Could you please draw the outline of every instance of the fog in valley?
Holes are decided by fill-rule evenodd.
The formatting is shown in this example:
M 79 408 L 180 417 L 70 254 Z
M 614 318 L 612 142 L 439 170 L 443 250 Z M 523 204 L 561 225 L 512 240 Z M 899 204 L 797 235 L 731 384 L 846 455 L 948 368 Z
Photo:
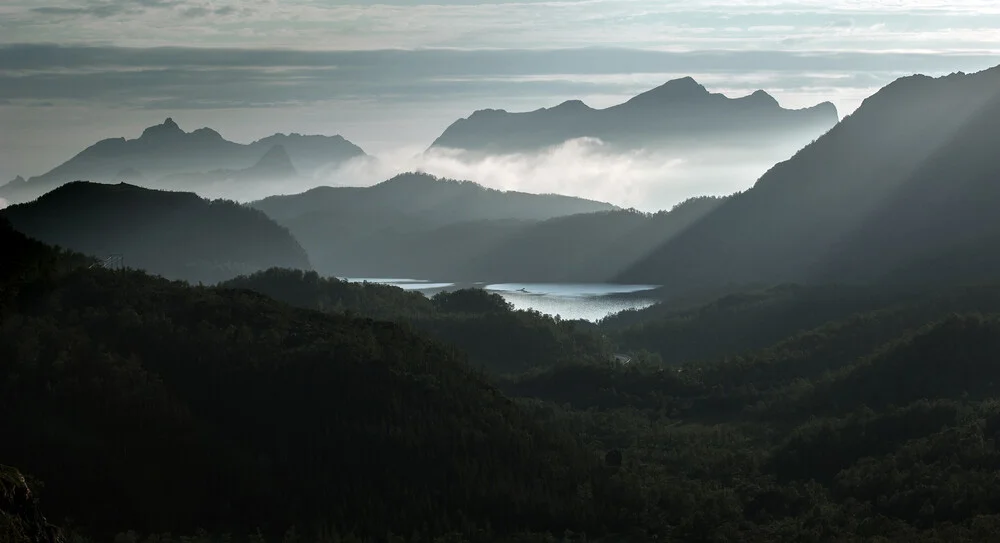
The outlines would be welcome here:
M 673 150 L 660 148 L 625 151 L 610 149 L 598 139 L 581 137 L 542 151 L 493 155 L 445 148 L 422 149 L 418 146 L 404 147 L 371 157 L 360 157 L 326 168 L 312 176 L 294 180 L 280 179 L 262 180 L 251 185 L 232 182 L 211 185 L 196 191 L 207 198 L 226 198 L 248 203 L 275 194 L 296 194 L 318 186 L 370 186 L 405 172 L 424 172 L 443 178 L 473 181 L 491 188 L 540 194 L 555 193 L 608 202 L 617 206 L 651 212 L 666 209 L 694 195 L 726 195 L 749 188 L 774 163 L 790 158 L 805 142 L 791 141 L 765 149 L 752 150 L 733 148 Z
M 4 0 L 0 2 L 0 543 L 586 543 L 787 542 L 976 543 L 999 540 L 1000 498 L 1000 6 L 987 0 L 689 0 Z

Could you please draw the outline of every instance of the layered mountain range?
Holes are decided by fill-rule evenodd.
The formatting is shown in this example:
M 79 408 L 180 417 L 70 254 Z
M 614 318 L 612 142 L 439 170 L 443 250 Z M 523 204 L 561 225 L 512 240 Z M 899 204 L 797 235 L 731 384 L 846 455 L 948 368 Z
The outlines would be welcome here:
M 838 122 L 838 113 L 833 103 L 825 102 L 809 108 L 796 110 L 782 108 L 775 98 L 761 90 L 740 98 L 730 98 L 720 93 L 712 93 L 690 76 L 671 81 L 634 97 L 624 103 L 604 109 L 593 109 L 580 100 L 566 101 L 554 107 L 516 113 L 493 109 L 481 110 L 452 124 L 432 143 L 432 148 L 449 148 L 488 153 L 530 152 L 579 138 L 595 138 L 618 148 L 637 148 L 661 146 L 688 147 L 734 145 L 755 147 L 776 144 L 786 140 L 807 141 L 822 134 Z
M 273 267 L 311 269 L 307 255 L 289 232 L 259 211 L 228 201 L 208 201 L 192 193 L 154 190 L 127 184 L 105 184 L 86 182 L 71 182 L 29 203 L 15 205 L 0 211 L 0 217 L 7 220 L 20 231 L 42 241 L 102 259 L 115 255 L 120 256 L 122 265 L 146 270 L 167 278 L 210 283 Z
M 1000 265 L 995 248 L 1000 239 L 1000 162 L 995 147 L 1000 138 L 1000 71 L 999 67 L 973 74 L 957 73 L 938 78 L 917 75 L 901 78 L 877 92 L 827 134 L 766 173 L 751 189 L 735 196 L 683 232 L 666 241 L 644 259 L 613 278 L 622 281 L 654 282 L 674 291 L 729 284 L 773 284 L 792 281 L 913 281 L 942 280 L 979 281 L 997 277 Z
M 152 188 L 176 188 L 171 182 L 215 182 L 232 177 L 231 172 L 253 170 L 250 175 L 263 174 L 283 176 L 279 180 L 300 174 L 310 176 L 354 158 L 366 156 L 363 150 L 340 136 L 313 136 L 276 134 L 249 144 L 236 143 L 225 139 L 216 131 L 206 127 L 186 133 L 169 117 L 161 124 L 146 128 L 140 137 L 135 139 L 116 138 L 103 140 L 87 148 L 69 160 L 45 174 L 27 179 L 19 178 L 0 188 L 0 197 L 12 202 L 27 201 L 71 181 L 83 180 L 97 182 L 126 182 L 143 184 Z

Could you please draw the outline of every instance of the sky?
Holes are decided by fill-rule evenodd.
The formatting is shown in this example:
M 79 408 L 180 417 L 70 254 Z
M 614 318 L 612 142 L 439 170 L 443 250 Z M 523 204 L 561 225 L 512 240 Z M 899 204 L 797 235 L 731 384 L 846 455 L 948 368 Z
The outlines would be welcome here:
M 880 87 L 903 75 L 978 71 L 1000 62 L 1000 2 L 977 0 L 557 0 L 380 0 L 4 0 L 0 5 L 0 179 L 42 174 L 97 140 L 108 137 L 137 137 L 143 128 L 171 117 L 188 130 L 210 125 L 231 140 L 246 142 L 277 132 L 340 134 L 379 157 L 403 157 L 427 147 L 451 122 L 484 107 L 523 111 L 580 98 L 593 107 L 607 107 L 676 77 L 692 76 L 711 90 L 736 97 L 764 88 L 786 107 L 804 107 L 829 100 L 846 115 Z M 435 164 L 444 171 L 492 179 L 489 183 L 541 193 L 557 187 L 572 192 L 576 176 L 589 175 L 600 190 L 583 191 L 624 205 L 643 204 L 649 192 L 615 193 L 638 175 L 647 183 L 681 187 L 646 207 L 664 206 L 699 188 L 669 173 L 670 163 L 628 156 L 612 164 L 593 161 L 595 169 L 565 173 L 556 162 L 581 152 L 577 145 L 542 156 L 463 168 L 440 158 Z M 701 192 L 722 193 L 747 187 L 767 164 L 734 175 L 722 174 Z

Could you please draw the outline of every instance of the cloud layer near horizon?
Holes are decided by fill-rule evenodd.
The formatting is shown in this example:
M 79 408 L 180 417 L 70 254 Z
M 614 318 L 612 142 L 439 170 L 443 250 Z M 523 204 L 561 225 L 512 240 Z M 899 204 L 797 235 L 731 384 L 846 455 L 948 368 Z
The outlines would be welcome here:
M 590 44 L 695 49 L 766 49 L 778 46 L 817 50 L 942 49 L 997 49 L 996 28 L 1000 27 L 1000 6 L 985 0 L 911 0 L 903 1 L 845 0 L 692 0 L 680 3 L 657 0 L 275 0 L 8 0 L 0 10 L 0 39 L 9 42 L 42 41 L 105 43 L 148 46 L 184 43 L 201 46 L 245 46 L 351 50 L 425 47 L 492 48 L 527 47 L 577 47 Z
M 579 98 L 595 107 L 606 107 L 676 77 L 691 75 L 714 91 L 736 96 L 764 88 L 787 107 L 801 107 L 828 100 L 848 114 L 868 95 L 899 76 L 917 73 L 934 75 L 982 69 L 996 63 L 1000 47 L 1000 5 L 986 0 L 694 0 L 687 2 L 644 0 L 9 0 L 0 4 L 0 125 L 19 128 L 0 132 L 0 182 L 17 174 L 39 175 L 100 138 L 128 136 L 167 117 L 218 129 L 231 139 L 247 141 L 277 132 L 341 134 L 376 155 L 393 154 L 400 148 L 425 147 L 451 122 L 481 108 L 529 110 Z
M 495 189 L 535 193 L 556 193 L 607 202 L 626 208 L 632 207 L 649 212 L 667 209 L 693 195 L 727 195 L 749 186 L 775 162 L 788 158 L 799 148 L 800 142 L 777 145 L 766 151 L 755 149 L 752 153 L 735 149 L 705 149 L 695 153 L 676 154 L 667 150 L 611 151 L 600 140 L 581 138 L 538 152 L 485 156 L 452 149 L 435 148 L 425 151 L 415 148 L 403 148 L 376 158 L 355 159 L 336 169 L 315 177 L 288 182 L 268 182 L 253 187 L 222 184 L 201 192 L 202 196 L 232 198 L 247 202 L 275 194 L 296 194 L 320 185 L 337 186 L 370 186 L 405 172 L 422 172 L 449 179 L 470 180 Z

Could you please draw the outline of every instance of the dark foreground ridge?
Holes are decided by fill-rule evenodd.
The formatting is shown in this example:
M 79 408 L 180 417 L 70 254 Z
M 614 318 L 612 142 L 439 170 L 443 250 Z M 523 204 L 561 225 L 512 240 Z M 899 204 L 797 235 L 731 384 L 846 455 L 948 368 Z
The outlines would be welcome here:
M 0 465 L 0 541 L 7 543 L 64 543 L 64 539 L 59 529 L 49 523 L 39 510 L 37 502 L 24 476 L 16 469 Z
M 192 193 L 159 191 L 122 183 L 113 185 L 83 182 L 74 182 L 61 187 L 32 202 L 5 208 L 0 214 L 20 230 L 40 240 L 100 258 L 120 254 L 125 264 L 173 279 L 211 283 L 275 266 L 311 269 L 308 257 L 290 233 L 257 210 L 224 200 L 207 201 Z

